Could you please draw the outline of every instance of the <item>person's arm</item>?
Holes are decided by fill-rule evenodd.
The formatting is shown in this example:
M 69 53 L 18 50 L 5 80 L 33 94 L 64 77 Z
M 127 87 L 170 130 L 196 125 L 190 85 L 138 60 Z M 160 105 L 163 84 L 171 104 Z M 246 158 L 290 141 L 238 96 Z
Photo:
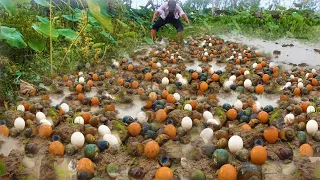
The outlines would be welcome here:
M 188 17 L 187 16 L 183 10 L 179 5 L 177 5 L 177 9 L 179 13 L 179 16 L 183 18 L 188 25 L 190 23 Z
M 159 14 L 163 14 L 165 10 L 165 4 L 162 5 L 155 11 L 152 19 L 152 23 L 154 23 L 154 22 L 158 16 Z
M 152 23 L 154 23 L 159 14 L 159 12 L 157 11 L 155 11 L 152 19 Z

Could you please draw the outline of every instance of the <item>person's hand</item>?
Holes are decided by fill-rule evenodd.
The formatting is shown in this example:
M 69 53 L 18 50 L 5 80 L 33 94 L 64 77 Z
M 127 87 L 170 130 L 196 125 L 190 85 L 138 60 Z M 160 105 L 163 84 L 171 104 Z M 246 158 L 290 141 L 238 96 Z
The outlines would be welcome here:
M 151 23 L 154 24 L 155 20 L 156 19 L 152 19 Z
M 190 21 L 188 20 L 186 20 L 187 25 L 191 24 L 190 23 Z

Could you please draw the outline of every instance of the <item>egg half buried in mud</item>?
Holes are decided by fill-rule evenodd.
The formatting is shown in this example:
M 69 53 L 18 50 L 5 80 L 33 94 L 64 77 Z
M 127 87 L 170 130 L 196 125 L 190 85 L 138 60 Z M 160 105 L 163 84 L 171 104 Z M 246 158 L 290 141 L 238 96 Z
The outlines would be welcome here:
M 234 107 L 237 111 L 238 110 L 242 109 L 243 105 L 242 101 L 238 100 L 234 103 Z
M 294 119 L 295 119 L 294 115 L 291 113 L 287 114 L 284 118 L 284 122 L 288 125 L 290 125 L 294 123 Z
M 118 147 L 119 146 L 119 142 L 117 138 L 115 136 L 111 134 L 106 134 L 103 136 L 103 140 L 107 141 L 109 143 L 110 147 Z
M 307 122 L 306 129 L 309 134 L 313 134 L 314 132 L 318 131 L 318 123 L 314 120 L 310 120 Z
M 228 142 L 228 147 L 231 153 L 235 153 L 243 148 L 243 141 L 241 137 L 236 135 L 235 135 L 231 137 Z
M 22 105 L 18 105 L 17 108 L 18 111 L 20 111 L 24 112 L 25 111 L 25 107 Z
M 84 124 L 84 120 L 82 116 L 79 116 L 75 118 L 74 123 L 78 124 L 82 124 L 83 125 Z
M 213 137 L 213 130 L 210 128 L 205 128 L 205 130 L 204 128 L 200 134 L 201 139 L 202 138 L 205 143 L 208 143 L 212 141 Z
M 192 111 L 192 106 L 189 104 L 185 104 L 184 109 L 184 110 L 191 111 Z
M 224 85 L 225 90 L 226 89 L 230 89 L 230 88 L 233 83 L 233 81 L 229 81 L 229 80 L 225 82 Z
M 80 148 L 84 145 L 85 139 L 84 135 L 80 132 L 74 132 L 71 137 L 71 144 L 72 144 Z
M 69 112 L 70 109 L 68 104 L 64 103 L 63 102 L 60 106 L 63 112 L 65 113 Z
M 25 122 L 23 118 L 19 117 L 15 119 L 14 123 L 14 127 L 19 130 L 23 130 L 25 127 Z
M 204 111 L 203 114 L 203 118 L 206 119 L 204 120 L 213 119 L 213 117 L 212 113 L 208 111 Z
M 183 128 L 186 130 L 190 130 L 192 127 L 192 119 L 189 117 L 184 117 L 181 122 L 182 129 Z
M 310 113 L 314 113 L 315 111 L 315 110 L 314 106 L 309 106 L 308 105 L 307 110 L 308 115 Z

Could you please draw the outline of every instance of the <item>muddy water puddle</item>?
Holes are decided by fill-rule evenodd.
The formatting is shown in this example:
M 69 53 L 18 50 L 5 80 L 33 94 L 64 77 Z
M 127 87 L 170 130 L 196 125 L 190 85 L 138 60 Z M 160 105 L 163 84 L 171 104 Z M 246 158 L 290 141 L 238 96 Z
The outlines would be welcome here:
M 0 141 L 4 142 L 1 144 L 0 153 L 1 154 L 5 155 L 3 156 L 8 156 L 12 150 L 16 149 L 23 150 L 21 145 L 20 145 L 18 140 L 10 137 L 5 137 L 0 135 Z
M 118 117 L 121 118 L 125 116 L 130 116 L 134 118 L 136 118 L 138 114 L 141 110 L 141 108 L 146 104 L 138 98 L 137 96 L 133 98 L 133 102 L 130 104 L 121 104 L 116 106 L 116 110 L 119 112 Z

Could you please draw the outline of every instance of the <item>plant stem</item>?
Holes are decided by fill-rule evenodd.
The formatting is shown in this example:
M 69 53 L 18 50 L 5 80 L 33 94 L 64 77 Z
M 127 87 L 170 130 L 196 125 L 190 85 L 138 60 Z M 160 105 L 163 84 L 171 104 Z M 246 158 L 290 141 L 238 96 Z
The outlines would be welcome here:
M 50 0 L 50 71 L 52 76 L 53 72 L 53 65 L 52 67 L 53 61 L 53 47 L 52 32 L 52 0 Z

